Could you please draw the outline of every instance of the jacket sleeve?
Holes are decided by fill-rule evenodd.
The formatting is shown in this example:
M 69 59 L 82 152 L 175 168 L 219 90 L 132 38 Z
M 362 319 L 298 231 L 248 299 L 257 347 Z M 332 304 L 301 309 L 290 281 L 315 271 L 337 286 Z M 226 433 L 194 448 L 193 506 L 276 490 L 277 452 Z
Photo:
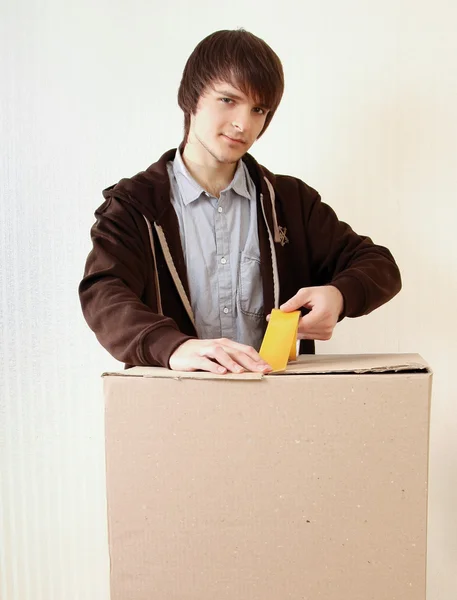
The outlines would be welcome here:
M 385 247 L 374 244 L 370 238 L 356 234 L 349 225 L 339 220 L 331 207 L 322 202 L 318 193 L 313 190 L 314 196 L 309 201 L 309 188 L 303 187 L 302 192 L 308 199 L 305 203 L 305 224 L 311 261 L 312 279 L 320 285 L 330 284 L 339 289 L 344 299 L 344 311 L 340 318 L 366 315 L 395 296 L 401 290 L 401 276 L 397 265 L 390 251 Z
M 180 332 L 174 320 L 156 313 L 141 300 L 145 289 L 148 273 L 151 268 L 149 256 L 145 256 L 145 247 L 137 219 L 129 211 L 128 207 L 114 198 L 110 198 L 95 213 L 96 221 L 91 230 L 91 235 L 93 247 L 87 259 L 83 278 L 79 286 L 79 293 L 82 310 L 86 321 L 104 348 L 118 360 L 129 365 L 147 365 L 168 367 L 169 358 L 176 348 L 191 337 Z

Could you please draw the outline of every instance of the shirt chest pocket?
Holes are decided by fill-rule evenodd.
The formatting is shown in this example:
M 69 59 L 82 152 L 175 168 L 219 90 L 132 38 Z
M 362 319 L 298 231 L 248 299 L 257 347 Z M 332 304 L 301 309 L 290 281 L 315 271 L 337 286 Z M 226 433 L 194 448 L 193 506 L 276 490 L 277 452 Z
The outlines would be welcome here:
M 243 314 L 257 318 L 263 318 L 264 314 L 263 307 L 263 293 L 260 266 L 260 259 L 253 256 L 245 252 L 241 252 L 238 283 L 238 303 L 239 309 Z

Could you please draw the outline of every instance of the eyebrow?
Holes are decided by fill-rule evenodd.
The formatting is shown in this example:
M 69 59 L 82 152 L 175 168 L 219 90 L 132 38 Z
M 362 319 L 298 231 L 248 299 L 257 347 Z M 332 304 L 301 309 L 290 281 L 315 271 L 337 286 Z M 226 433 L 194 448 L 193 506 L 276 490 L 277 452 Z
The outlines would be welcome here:
M 243 100 L 243 98 L 235 93 L 225 90 L 218 89 L 214 88 L 216 93 L 219 95 L 222 95 L 231 99 L 236 100 Z M 259 103 L 254 105 L 265 110 L 270 110 L 270 106 L 269 108 L 266 104 Z

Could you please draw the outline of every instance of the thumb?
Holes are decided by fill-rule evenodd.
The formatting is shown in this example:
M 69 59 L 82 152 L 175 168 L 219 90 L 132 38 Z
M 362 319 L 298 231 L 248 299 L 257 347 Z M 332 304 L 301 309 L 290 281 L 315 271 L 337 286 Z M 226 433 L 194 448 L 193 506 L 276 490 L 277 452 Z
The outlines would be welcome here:
M 309 293 L 307 288 L 302 288 L 291 298 L 280 306 L 280 309 L 286 312 L 291 312 L 300 309 L 308 303 L 309 299 Z

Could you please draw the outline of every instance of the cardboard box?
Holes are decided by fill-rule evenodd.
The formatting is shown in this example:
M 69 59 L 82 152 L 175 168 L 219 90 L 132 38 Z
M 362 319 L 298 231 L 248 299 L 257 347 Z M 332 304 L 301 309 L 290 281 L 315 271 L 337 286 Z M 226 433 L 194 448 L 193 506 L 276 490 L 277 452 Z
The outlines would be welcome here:
M 135 368 L 118 373 L 105 374 L 107 487 L 112 600 L 345 600 L 425 600 L 425 584 L 429 412 L 432 374 L 419 355 L 389 355 L 337 356 L 306 356 L 279 375 L 262 376 L 254 374 L 215 376 L 205 373 L 179 373 L 157 368 Z

